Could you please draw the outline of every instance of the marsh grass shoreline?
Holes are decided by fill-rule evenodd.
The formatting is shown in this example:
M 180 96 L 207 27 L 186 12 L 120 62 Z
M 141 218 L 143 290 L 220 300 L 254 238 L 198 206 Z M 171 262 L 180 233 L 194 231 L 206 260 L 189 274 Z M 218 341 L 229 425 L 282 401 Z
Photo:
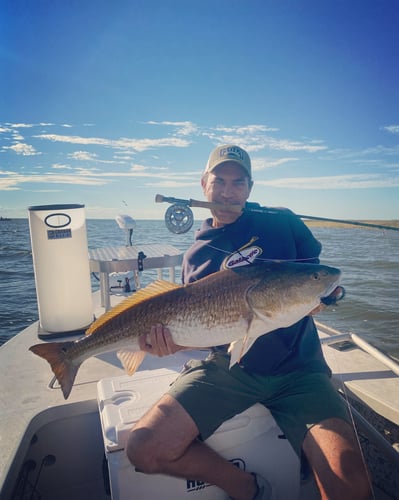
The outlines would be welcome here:
M 352 220 L 358 224 L 352 225 L 346 221 L 342 222 L 324 221 L 304 219 L 305 224 L 310 227 L 321 227 L 348 228 L 352 228 L 357 227 L 365 229 L 374 229 L 373 227 L 367 226 L 359 226 L 358 223 L 372 224 L 376 226 L 375 229 L 382 229 L 377 226 L 384 226 L 391 227 L 399 229 L 399 220 Z

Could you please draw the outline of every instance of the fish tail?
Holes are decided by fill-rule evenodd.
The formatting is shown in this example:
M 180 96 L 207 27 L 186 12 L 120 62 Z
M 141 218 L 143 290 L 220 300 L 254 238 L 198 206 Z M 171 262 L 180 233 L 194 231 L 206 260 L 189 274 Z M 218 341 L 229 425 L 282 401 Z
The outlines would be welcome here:
M 45 359 L 49 364 L 61 387 L 65 400 L 69 397 L 77 373 L 81 363 L 74 362 L 66 356 L 68 349 L 74 342 L 72 341 L 68 341 L 62 342 L 37 344 L 30 347 L 29 350 L 35 354 Z

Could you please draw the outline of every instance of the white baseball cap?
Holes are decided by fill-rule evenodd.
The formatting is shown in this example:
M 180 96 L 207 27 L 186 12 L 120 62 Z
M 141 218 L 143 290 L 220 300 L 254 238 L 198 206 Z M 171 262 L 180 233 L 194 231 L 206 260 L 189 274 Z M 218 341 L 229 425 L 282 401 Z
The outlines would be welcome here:
M 245 150 L 238 146 L 231 144 L 219 146 L 212 151 L 209 157 L 204 173 L 208 173 L 212 172 L 215 168 L 224 163 L 229 162 L 234 162 L 238 164 L 243 168 L 250 179 L 252 178 L 251 171 L 251 162 L 250 158 L 248 154 Z

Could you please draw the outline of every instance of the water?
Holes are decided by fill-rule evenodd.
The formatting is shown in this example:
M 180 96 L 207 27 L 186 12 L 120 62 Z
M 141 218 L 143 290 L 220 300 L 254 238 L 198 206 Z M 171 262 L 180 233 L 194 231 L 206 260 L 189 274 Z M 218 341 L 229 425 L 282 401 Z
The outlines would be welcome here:
M 311 230 L 323 244 L 322 263 L 339 267 L 343 273 L 342 285 L 346 288 L 346 297 L 339 305 L 318 315 L 317 319 L 343 332 L 353 332 L 359 334 L 374 345 L 392 356 L 399 358 L 399 312 L 398 308 L 399 288 L 399 232 L 354 228 L 348 226 L 344 228 L 316 227 Z M 0 222 L 0 345 L 38 319 L 28 221 L 23 219 Z M 165 228 L 163 221 L 138 220 L 134 235 L 134 244 L 144 244 L 159 243 L 170 244 L 182 250 L 186 250 L 193 240 L 193 232 L 175 236 Z M 119 228 L 114 220 L 87 220 L 89 248 L 125 245 L 125 234 Z M 142 277 L 142 285 L 146 284 L 156 277 L 156 271 L 145 271 Z M 92 278 L 92 290 L 99 289 L 98 281 Z

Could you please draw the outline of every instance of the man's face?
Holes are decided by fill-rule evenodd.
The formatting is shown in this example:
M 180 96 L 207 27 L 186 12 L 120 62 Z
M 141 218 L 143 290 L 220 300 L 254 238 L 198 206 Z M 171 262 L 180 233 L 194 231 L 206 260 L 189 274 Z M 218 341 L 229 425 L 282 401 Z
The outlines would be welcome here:
M 209 201 L 229 205 L 237 205 L 243 208 L 250 194 L 252 183 L 241 166 L 234 162 L 226 162 L 219 166 L 212 172 L 202 179 L 202 186 L 205 197 Z M 221 210 L 212 210 L 213 219 L 213 227 L 219 227 L 234 222 L 240 215 L 239 213 L 226 210 Z

